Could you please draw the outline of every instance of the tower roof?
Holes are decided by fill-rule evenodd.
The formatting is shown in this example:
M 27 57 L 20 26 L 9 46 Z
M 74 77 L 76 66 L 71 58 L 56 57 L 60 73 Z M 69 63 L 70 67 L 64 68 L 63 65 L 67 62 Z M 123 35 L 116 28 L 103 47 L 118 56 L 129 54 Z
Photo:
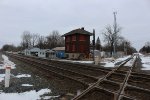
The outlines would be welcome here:
M 85 30 L 83 29 L 85 28 L 78 28 L 80 29 L 76 29 L 64 34 L 63 36 L 62 34 L 63 37 L 68 35 L 77 34 L 81 34 L 90 35 L 90 36 L 94 34 Z

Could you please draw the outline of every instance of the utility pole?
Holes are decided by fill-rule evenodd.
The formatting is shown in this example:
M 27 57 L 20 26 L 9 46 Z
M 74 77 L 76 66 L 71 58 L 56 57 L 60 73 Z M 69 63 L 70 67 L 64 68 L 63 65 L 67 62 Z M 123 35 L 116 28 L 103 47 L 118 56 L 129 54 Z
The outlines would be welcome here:
M 95 65 L 95 52 L 94 54 L 95 46 L 95 29 L 93 29 L 93 42 L 92 40 L 93 44 L 93 61 Z
M 127 55 L 127 42 L 124 42 L 124 54 Z
M 116 16 L 117 12 L 113 12 L 114 16 L 114 33 L 113 37 L 114 41 L 114 45 L 113 43 L 114 49 L 113 56 L 116 57 L 116 36 L 117 32 L 115 31 L 117 31 L 117 27 Z

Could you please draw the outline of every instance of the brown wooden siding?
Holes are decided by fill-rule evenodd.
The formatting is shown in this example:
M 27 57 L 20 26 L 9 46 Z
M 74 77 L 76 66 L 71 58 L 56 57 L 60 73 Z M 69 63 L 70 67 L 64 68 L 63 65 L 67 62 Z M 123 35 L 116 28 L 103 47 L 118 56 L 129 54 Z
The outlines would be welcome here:
M 84 53 L 88 54 L 90 51 L 90 36 L 89 35 L 79 34 L 72 34 L 74 35 L 69 35 L 65 36 L 65 48 L 66 46 L 65 52 L 68 53 Z

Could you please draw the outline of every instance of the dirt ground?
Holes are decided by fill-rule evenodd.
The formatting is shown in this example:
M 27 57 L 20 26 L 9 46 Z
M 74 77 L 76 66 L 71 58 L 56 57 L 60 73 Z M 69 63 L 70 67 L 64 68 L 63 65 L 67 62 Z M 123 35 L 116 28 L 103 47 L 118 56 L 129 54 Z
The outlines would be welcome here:
M 53 96 L 56 98 L 51 99 L 54 100 L 58 100 L 60 98 L 68 98 L 65 100 L 70 100 L 72 98 L 76 95 L 78 90 L 85 90 L 83 89 L 87 88 L 82 85 L 68 79 L 54 75 L 50 73 L 48 74 L 50 75 L 45 75 L 44 72 L 40 71 L 34 66 L 32 66 L 14 59 L 10 58 L 10 60 L 14 62 L 16 65 L 16 69 L 12 69 L 11 72 L 10 86 L 9 88 L 5 88 L 4 85 L 4 81 L 0 82 L 0 90 L 1 90 L 6 93 L 14 93 L 18 92 L 19 93 L 28 91 L 33 90 L 40 91 L 38 90 L 47 88 L 51 90 L 52 91 L 50 94 L 46 94 L 49 96 Z M 13 76 L 20 75 L 22 74 L 27 74 L 31 75 L 31 77 L 17 78 Z M 31 84 L 34 86 L 24 86 L 26 87 L 20 86 L 23 84 Z M 0 74 L 4 74 L 5 72 L 5 70 L 4 69 L 0 69 Z M 0 52 L 0 61 L 4 61 L 3 60 L 1 56 L 2 55 Z M 57 97 L 54 96 L 59 96 Z
M 51 90 L 52 92 L 46 95 L 50 96 L 54 96 L 53 100 L 60 100 L 60 98 L 68 98 L 63 100 L 69 100 L 74 97 L 77 93 L 78 90 L 80 90 L 82 91 L 88 87 L 84 87 L 83 85 L 65 78 L 61 77 L 51 73 L 47 74 L 46 74 L 42 71 L 41 71 L 34 66 L 32 66 L 28 64 L 24 63 L 12 58 L 9 59 L 14 62 L 16 65 L 16 69 L 12 69 L 11 72 L 12 76 L 11 77 L 10 86 L 9 88 L 5 88 L 4 86 L 4 82 L 0 82 L 0 90 L 3 90 L 3 92 L 8 93 L 24 92 L 32 90 L 40 91 L 38 90 L 42 89 L 47 88 Z M 145 71 L 141 70 L 142 66 L 141 61 L 139 58 L 138 61 L 136 65 L 137 66 L 133 68 L 133 71 L 141 73 L 145 73 L 150 74 L 150 71 Z M 13 77 L 19 74 L 27 74 L 31 75 L 31 77 L 23 78 L 19 78 Z M 25 87 L 21 86 L 23 84 L 30 84 L 34 85 L 32 87 L 28 86 Z M 5 72 L 5 70 L 1 69 L 0 70 L 0 74 L 4 74 Z M 3 60 L 1 55 L 3 55 L 0 52 L 0 62 L 4 61 Z M 55 97 L 55 96 L 59 96 L 57 97 Z

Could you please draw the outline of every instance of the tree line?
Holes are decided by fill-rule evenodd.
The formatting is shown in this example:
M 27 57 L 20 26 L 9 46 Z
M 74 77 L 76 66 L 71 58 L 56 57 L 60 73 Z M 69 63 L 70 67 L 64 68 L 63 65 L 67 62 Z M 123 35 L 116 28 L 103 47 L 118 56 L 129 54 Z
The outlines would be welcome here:
M 56 30 L 54 31 L 52 31 L 49 35 L 44 37 L 45 36 L 41 36 L 38 34 L 32 34 L 28 31 L 23 32 L 21 46 L 24 50 L 26 48 L 37 47 L 41 49 L 49 49 L 59 46 L 64 46 L 64 39 L 65 38 L 61 37 L 60 33 Z
M 53 30 L 49 35 L 45 36 L 43 36 L 37 33 L 31 33 L 28 31 L 24 31 L 22 35 L 21 36 L 21 42 L 19 46 L 9 45 L 7 44 L 3 46 L 1 50 L 4 51 L 20 51 L 28 48 L 37 47 L 41 49 L 51 49 L 55 47 L 61 47 L 65 46 L 65 41 L 63 37 L 62 38 L 60 34 L 57 30 Z M 118 25 L 117 32 L 118 33 L 114 33 L 114 29 L 110 26 L 107 26 L 103 32 L 100 34 L 103 34 L 104 40 L 103 39 L 104 43 L 103 47 L 101 44 L 101 41 L 99 37 L 97 39 L 95 45 L 95 49 L 97 50 L 111 52 L 111 56 L 113 54 L 114 44 L 115 42 L 116 51 L 122 51 L 127 53 L 125 54 L 133 54 L 131 53 L 136 52 L 136 50 L 133 46 L 132 48 L 131 42 L 127 40 L 122 36 L 120 35 L 121 29 Z M 91 46 L 93 45 L 91 42 Z M 114 37 L 115 34 L 115 39 Z
M 114 12 L 114 23 L 115 24 L 106 26 L 104 30 L 101 34 L 103 34 L 104 40 L 104 44 L 102 47 L 99 37 L 97 38 L 95 46 L 96 49 L 102 51 L 107 51 L 111 53 L 111 57 L 117 51 L 122 51 L 126 53 L 127 54 L 131 54 L 135 52 L 136 52 L 136 50 L 131 44 L 131 42 L 126 39 L 120 34 L 122 29 L 117 23 L 116 20 L 116 12 Z M 14 47 L 13 45 L 4 45 L 1 50 L 9 51 L 10 50 L 22 50 L 27 48 L 36 47 L 40 48 L 41 49 L 50 49 L 59 46 L 63 46 L 65 45 L 64 41 L 65 42 L 64 38 L 62 37 L 61 36 L 57 30 L 53 30 L 48 36 L 42 36 L 38 34 L 33 33 L 33 34 L 28 31 L 24 31 L 21 37 L 22 38 L 21 43 L 18 47 Z M 92 42 L 90 47 L 94 47 Z M 145 46 L 143 49 L 145 50 Z
M 65 45 L 65 41 L 63 37 L 61 37 L 60 33 L 56 30 L 52 31 L 48 36 L 44 36 L 40 35 L 37 33 L 31 33 L 28 31 L 24 31 L 21 37 L 21 42 L 19 46 L 9 45 L 8 44 L 4 45 L 1 49 L 3 51 L 19 51 L 29 48 L 37 47 L 41 49 L 51 49 L 55 47 L 63 47 Z
M 114 26 L 114 25 L 112 26 L 108 25 L 110 26 L 106 26 L 103 32 L 102 33 L 102 34 L 104 38 L 104 44 L 102 47 L 99 37 L 97 38 L 95 47 L 96 47 L 97 50 L 106 51 L 111 53 L 111 55 L 112 57 L 115 49 L 115 52 L 120 51 L 126 52 L 124 53 L 127 55 L 131 54 L 138 51 L 136 51 L 136 50 L 132 45 L 130 41 L 126 39 L 120 34 L 122 29 L 123 28 L 119 27 L 119 25 Z
M 106 51 L 111 53 L 111 56 L 117 52 L 115 51 L 122 51 L 126 53 L 127 54 L 131 54 L 135 52 L 136 52 L 136 50 L 131 44 L 131 42 L 126 39 L 120 34 L 122 29 L 115 21 L 114 23 L 111 27 L 111 25 L 106 26 L 104 30 L 101 34 L 103 35 L 104 40 L 104 44 L 102 47 L 99 37 L 97 38 L 95 46 L 96 49 L 102 51 Z M 13 50 L 22 50 L 28 48 L 37 47 L 41 49 L 51 49 L 58 46 L 63 46 L 65 45 L 65 41 L 63 37 L 61 37 L 61 36 L 57 30 L 53 30 L 48 36 L 42 36 L 38 34 L 32 33 L 31 33 L 28 31 L 24 31 L 21 37 L 21 42 L 20 46 L 16 47 L 15 47 L 12 45 L 4 45 L 2 48 L 2 50 L 6 51 Z M 92 42 L 90 47 L 94 47 Z M 145 46 L 143 49 L 145 50 Z
M 146 42 L 144 46 L 139 50 L 139 52 L 144 53 L 150 53 L 150 42 Z

